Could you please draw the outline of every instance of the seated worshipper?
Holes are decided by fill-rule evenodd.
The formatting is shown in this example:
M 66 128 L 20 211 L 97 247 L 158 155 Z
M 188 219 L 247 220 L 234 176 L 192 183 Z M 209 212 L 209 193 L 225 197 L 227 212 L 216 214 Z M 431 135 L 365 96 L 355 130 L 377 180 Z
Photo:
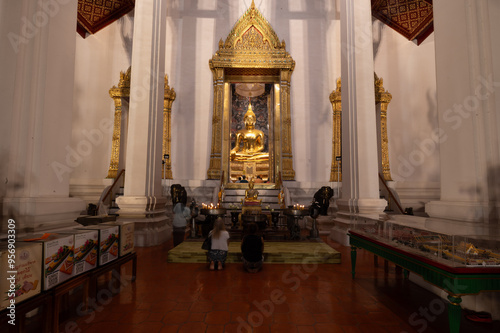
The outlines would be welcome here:
M 208 252 L 208 258 L 210 262 L 210 270 L 223 270 L 227 256 L 229 240 L 230 236 L 227 230 L 226 232 L 225 225 L 223 219 L 219 217 L 215 222 L 213 230 L 209 231 L 209 236 L 211 236 L 211 248 Z
M 248 183 L 248 179 L 247 181 L 245 174 L 244 176 L 243 174 L 242 179 L 240 182 L 241 183 Z
M 250 223 L 248 226 L 248 233 L 243 239 L 241 245 L 241 250 L 243 255 L 242 259 L 245 270 L 251 273 L 255 273 L 261 270 L 263 264 L 263 260 L 264 242 L 262 237 L 256 234 L 259 227 L 254 223 Z
M 259 174 L 256 179 L 253 181 L 256 183 L 263 183 L 263 180 Z
M 173 237 L 174 247 L 178 245 L 184 241 L 186 231 L 186 227 L 188 223 L 191 216 L 191 212 L 190 208 L 186 206 L 183 202 L 178 202 L 174 207 L 173 211 L 174 213 L 174 218 L 172 223 L 173 229 Z

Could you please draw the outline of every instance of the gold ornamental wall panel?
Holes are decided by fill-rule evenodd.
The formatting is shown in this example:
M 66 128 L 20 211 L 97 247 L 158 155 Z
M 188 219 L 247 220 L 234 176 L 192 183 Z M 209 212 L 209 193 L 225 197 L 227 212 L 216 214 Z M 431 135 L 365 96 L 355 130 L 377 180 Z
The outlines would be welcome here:
M 123 148 L 124 139 L 125 133 L 122 132 L 127 129 L 126 119 L 122 109 L 123 104 L 128 103 L 130 96 L 130 89 L 131 67 L 125 72 L 121 72 L 118 86 L 113 86 L 109 91 L 110 96 L 114 101 L 115 108 L 111 158 L 107 178 L 116 178 L 120 166 L 124 167 L 124 161 L 120 160 L 120 152 Z M 176 97 L 174 89 L 169 87 L 168 82 L 168 76 L 165 75 L 164 99 L 163 114 L 163 127 L 162 150 L 163 161 L 162 170 L 162 179 L 172 179 L 171 156 L 171 112 L 172 104 Z
M 225 40 L 220 40 L 218 49 L 209 62 L 209 66 L 213 74 L 213 86 L 214 90 L 212 128 L 212 137 L 209 168 L 207 172 L 208 179 L 220 179 L 224 175 L 224 183 L 231 182 L 231 146 L 233 141 L 229 126 L 231 119 L 233 85 L 237 83 L 260 84 L 271 84 L 273 88 L 270 93 L 271 116 L 269 118 L 269 169 L 268 173 L 270 182 L 276 181 L 277 176 L 280 172 L 283 180 L 294 180 L 295 174 L 293 167 L 290 102 L 290 85 L 291 75 L 295 66 L 295 62 L 286 50 L 285 42 L 280 40 L 269 23 L 263 16 L 252 1 L 251 6 L 237 22 Z M 233 171 L 239 168 L 236 164 Z
M 383 79 L 375 75 L 374 81 L 375 93 L 375 97 L 377 116 L 377 130 L 380 134 L 378 145 L 379 160 L 380 168 L 379 172 L 381 172 L 384 180 L 388 181 L 392 180 L 390 171 L 388 142 L 387 121 L 387 113 L 388 105 L 392 99 L 392 95 L 383 88 Z M 342 181 L 342 177 L 341 160 L 336 157 L 341 157 L 342 153 L 341 117 L 342 113 L 341 98 L 341 79 L 337 78 L 337 88 L 330 95 L 330 101 L 332 105 L 333 115 L 332 153 L 332 159 L 330 181 Z

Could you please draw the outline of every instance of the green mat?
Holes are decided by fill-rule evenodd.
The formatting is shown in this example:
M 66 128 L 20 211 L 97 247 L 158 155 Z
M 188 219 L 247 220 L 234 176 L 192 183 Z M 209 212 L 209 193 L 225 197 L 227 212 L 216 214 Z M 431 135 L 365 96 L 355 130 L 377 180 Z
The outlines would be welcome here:
M 303 263 L 332 264 L 341 262 L 341 254 L 323 242 L 266 242 L 264 252 L 265 263 Z M 168 256 L 168 262 L 177 263 L 207 263 L 206 252 L 201 249 L 201 242 L 193 241 L 185 241 L 169 251 Z M 229 244 L 228 258 L 226 262 L 230 263 L 235 262 L 241 262 L 240 242 L 233 242 Z

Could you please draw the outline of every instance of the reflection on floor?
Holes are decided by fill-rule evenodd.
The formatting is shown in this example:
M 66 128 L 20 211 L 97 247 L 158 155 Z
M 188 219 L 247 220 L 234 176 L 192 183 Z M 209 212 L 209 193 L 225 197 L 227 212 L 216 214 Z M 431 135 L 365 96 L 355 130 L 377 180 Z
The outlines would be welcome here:
M 168 263 L 168 251 L 172 248 L 172 243 L 154 247 L 137 249 L 138 257 L 137 281 L 131 284 L 126 277 L 130 272 L 130 266 L 126 265 L 120 294 L 110 297 L 104 292 L 93 303 L 94 312 L 80 315 L 61 325 L 60 331 L 64 332 L 65 324 L 70 323 L 71 332 L 142 332 L 146 333 L 183 332 L 195 333 L 202 332 L 284 332 L 288 333 L 309 332 L 367 332 L 371 333 L 386 332 L 448 332 L 447 311 L 428 312 L 424 318 L 421 311 L 441 300 L 434 295 L 404 279 L 402 274 L 391 263 L 388 270 L 384 270 L 384 264 L 374 265 L 373 255 L 359 249 L 355 281 L 350 276 L 350 248 L 325 240 L 326 243 L 341 253 L 343 261 L 339 264 L 267 264 L 262 271 L 256 274 L 245 273 L 239 263 L 229 263 L 223 271 L 210 271 L 205 263 Z M 461 332 L 500 332 L 500 323 L 474 323 L 462 318 Z M 105 291 L 109 282 L 101 281 Z

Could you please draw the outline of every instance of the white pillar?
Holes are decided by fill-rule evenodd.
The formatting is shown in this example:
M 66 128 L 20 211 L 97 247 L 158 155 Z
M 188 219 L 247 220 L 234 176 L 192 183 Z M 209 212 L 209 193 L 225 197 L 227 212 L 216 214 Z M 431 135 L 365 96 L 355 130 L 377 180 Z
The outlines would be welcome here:
M 86 206 L 82 200 L 69 197 L 69 176 L 72 170 L 86 156 L 89 146 L 71 147 L 74 75 L 76 40 L 76 32 L 77 2 L 64 0 L 41 1 L 19 0 L 1 4 L 0 8 L 1 40 L 5 41 L 0 52 L 2 71 L 2 79 L 0 83 L 0 97 L 3 106 L 1 114 L 0 128 L 2 139 L 0 145 L 3 166 L 0 170 L 2 187 L 0 195 L 3 199 L 3 219 L 15 219 L 18 233 L 26 231 L 35 232 L 74 225 L 74 220 Z
M 369 0 L 341 0 L 341 37 L 342 121 L 342 194 L 337 203 L 341 212 L 368 214 L 375 214 L 382 213 L 386 205 L 386 201 L 380 198 L 379 190 L 378 169 L 376 112 L 375 105 L 373 53 L 371 4 Z
M 124 196 L 117 198 L 117 203 L 120 208 L 120 220 L 135 220 L 136 242 L 137 246 L 147 246 L 156 245 L 166 241 L 169 229 L 165 212 L 166 198 L 162 196 L 161 176 L 162 164 L 162 137 L 165 61 L 166 7 L 166 0 L 137 0 L 135 4 L 134 23 L 134 29 L 131 72 L 131 85 L 125 173 L 125 185 Z
M 498 41 L 498 32 L 500 28 L 497 18 L 500 14 L 500 3 L 492 0 L 442 0 L 434 3 L 437 87 L 437 102 L 440 131 L 441 194 L 440 201 L 429 202 L 426 206 L 426 212 L 432 217 L 472 222 L 486 222 L 497 223 L 500 215 L 500 143 L 499 139 L 500 121 L 500 45 Z

